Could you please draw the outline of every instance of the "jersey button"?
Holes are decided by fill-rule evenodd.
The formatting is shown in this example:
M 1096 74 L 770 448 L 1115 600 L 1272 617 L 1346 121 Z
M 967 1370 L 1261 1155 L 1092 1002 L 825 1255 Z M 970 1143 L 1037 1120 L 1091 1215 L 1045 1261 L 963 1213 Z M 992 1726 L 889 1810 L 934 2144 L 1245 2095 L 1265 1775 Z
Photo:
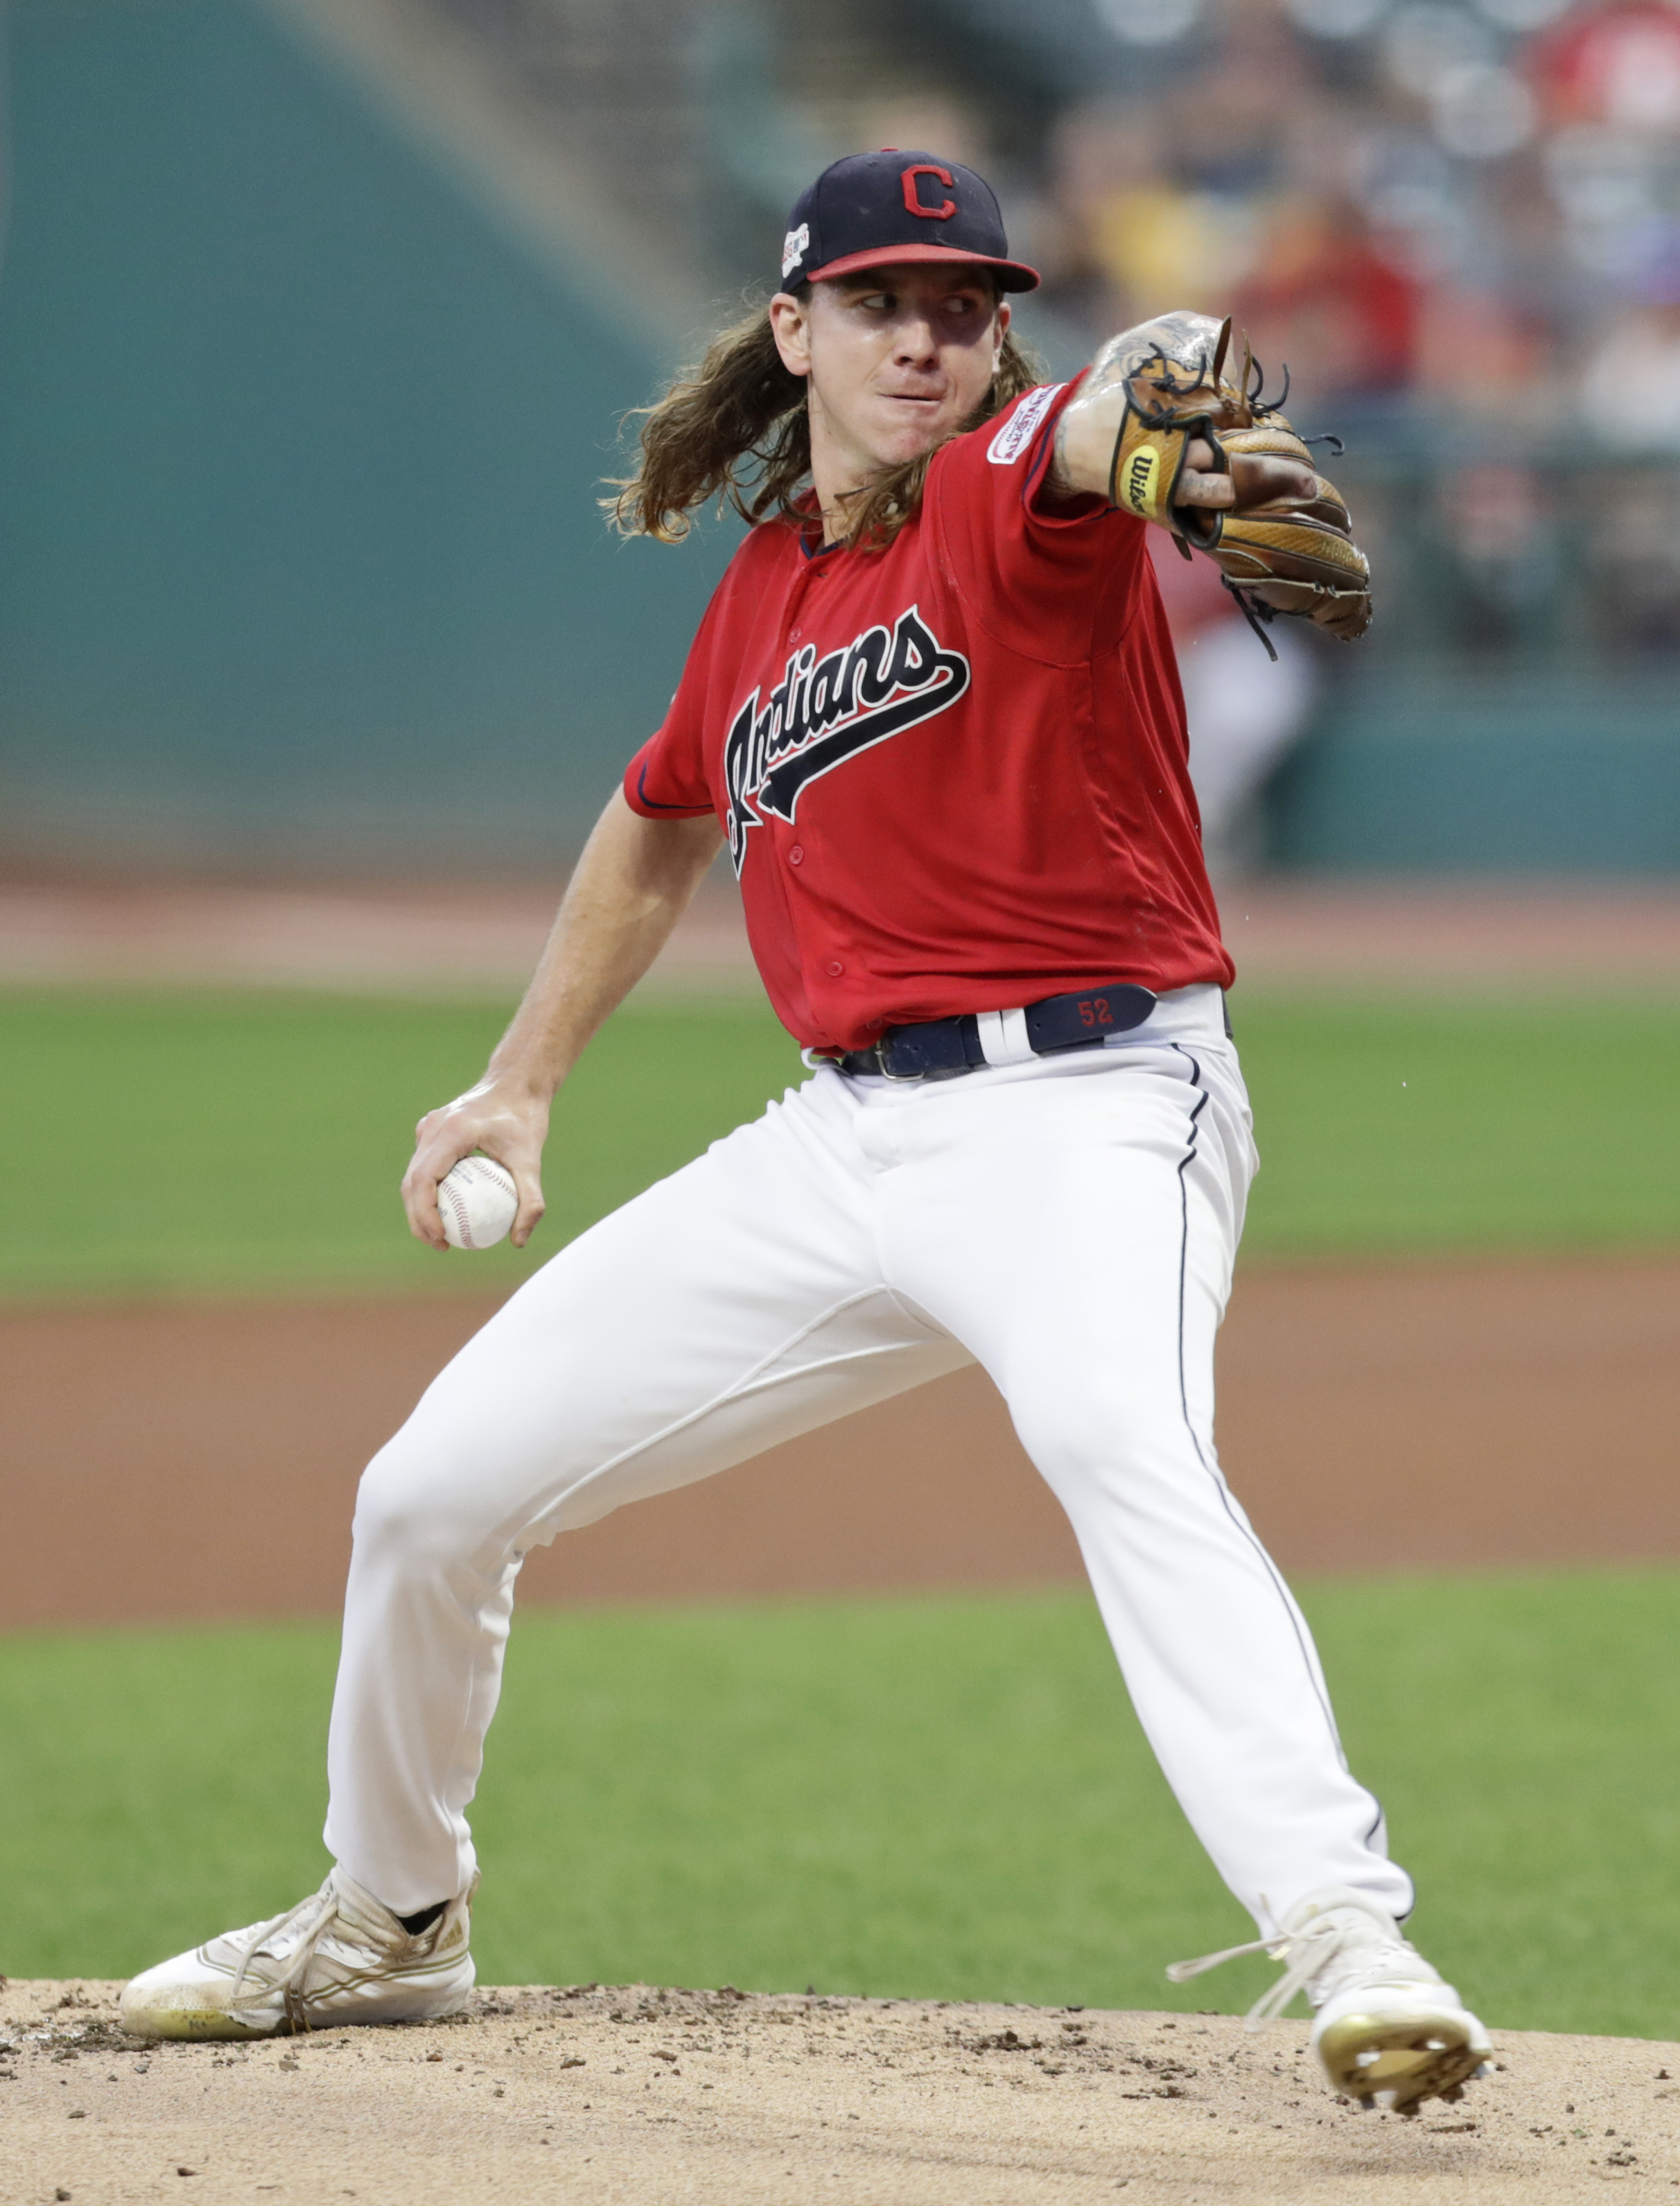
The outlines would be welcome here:
M 824 969 L 827 976 L 832 979 L 837 979 L 842 976 L 845 970 L 843 962 L 837 960 L 831 960 L 825 966 Z
M 788 851 L 788 860 L 789 864 L 796 867 L 803 863 L 805 854 L 801 845 L 795 844 Z

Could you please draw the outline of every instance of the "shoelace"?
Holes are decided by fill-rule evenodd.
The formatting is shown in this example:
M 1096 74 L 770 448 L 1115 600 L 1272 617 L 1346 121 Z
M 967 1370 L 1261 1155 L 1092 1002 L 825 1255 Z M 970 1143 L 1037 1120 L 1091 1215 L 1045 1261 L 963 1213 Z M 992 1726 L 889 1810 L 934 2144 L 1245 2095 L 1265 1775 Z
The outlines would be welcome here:
M 338 1899 L 330 1880 L 317 1893 L 309 1896 L 286 1913 L 259 1927 L 242 1953 L 229 1996 L 230 2000 L 239 1994 L 255 1955 L 270 1940 L 296 1925 L 303 1925 L 295 1951 L 276 1982 L 288 2020 L 295 2032 L 310 2030 L 302 1988 L 319 1942 L 339 1914 Z
M 1278 1960 L 1288 1959 L 1285 1973 L 1256 2000 L 1245 2018 L 1244 2029 L 1255 2032 L 1284 2012 L 1297 1992 L 1303 1990 L 1350 1945 L 1363 1942 L 1369 1934 L 1367 1924 L 1358 1920 L 1337 1922 L 1325 1917 L 1314 1918 L 1301 1929 L 1242 1944 L 1196 1959 L 1170 1965 L 1165 1972 L 1170 1981 L 1181 1983 L 1236 1958 L 1261 1953 Z

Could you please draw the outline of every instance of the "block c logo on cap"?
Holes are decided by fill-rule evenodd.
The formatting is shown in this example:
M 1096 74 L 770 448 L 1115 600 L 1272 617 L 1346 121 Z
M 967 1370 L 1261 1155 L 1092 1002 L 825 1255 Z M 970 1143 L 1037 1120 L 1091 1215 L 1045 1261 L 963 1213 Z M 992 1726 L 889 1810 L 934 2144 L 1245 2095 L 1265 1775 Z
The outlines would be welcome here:
M 921 218 L 947 220 L 957 213 L 956 201 L 948 197 L 938 206 L 925 205 L 920 198 L 917 179 L 924 175 L 932 176 L 948 190 L 954 189 L 954 177 L 949 170 L 933 164 L 921 163 L 907 166 L 901 177 L 904 205 L 911 214 Z

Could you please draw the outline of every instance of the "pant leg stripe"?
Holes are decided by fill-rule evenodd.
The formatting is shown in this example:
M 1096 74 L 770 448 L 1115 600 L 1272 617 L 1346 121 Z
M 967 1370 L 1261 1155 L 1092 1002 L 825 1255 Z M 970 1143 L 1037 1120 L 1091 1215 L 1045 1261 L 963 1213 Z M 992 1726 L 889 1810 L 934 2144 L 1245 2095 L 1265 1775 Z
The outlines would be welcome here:
M 1200 1099 L 1192 1112 L 1189 1139 L 1179 1167 L 1182 1226 L 1178 1324 L 1179 1375 L 1183 1415 L 1199 1463 L 1212 1482 L 1230 1521 L 1242 1532 L 1272 1583 L 1288 1617 L 1316 1699 L 1322 1709 L 1340 1765 L 1352 1776 L 1332 1714 L 1302 1635 L 1296 1607 L 1272 1558 L 1249 1527 L 1236 1517 L 1226 1482 L 1206 1459 L 1189 1410 L 1184 1337 L 1188 1276 L 1189 1221 L 1187 1172 L 1197 1152 L 1200 1116 L 1211 1100 L 1198 1063 L 1190 1052 L 1176 1043 L 1169 1045 L 1186 1058 Z M 1382 1803 L 1367 1787 L 1361 1786 L 1376 1811 L 1367 1833 L 1367 1844 L 1373 1844 L 1386 1821 Z M 1416 1903 L 1415 1885 L 1412 1902 L 1395 1919 L 1403 1923 Z
M 1192 1112 L 1189 1139 L 1178 1168 L 1181 1195 L 1181 1247 L 1177 1340 L 1182 1412 L 1199 1463 L 1213 1484 L 1230 1522 L 1242 1532 L 1276 1589 L 1290 1622 L 1316 1699 L 1320 1706 L 1343 1768 L 1349 1768 L 1331 1710 L 1319 1681 L 1294 1604 L 1272 1558 L 1254 1533 L 1236 1515 L 1225 1482 L 1208 1460 L 1198 1437 L 1189 1406 L 1185 1348 L 1189 1227 L 1187 1172 L 1197 1153 L 1200 1115 L 1211 1100 L 1198 1061 L 1181 1044 L 1170 1046 L 1189 1063 L 1199 1099 Z

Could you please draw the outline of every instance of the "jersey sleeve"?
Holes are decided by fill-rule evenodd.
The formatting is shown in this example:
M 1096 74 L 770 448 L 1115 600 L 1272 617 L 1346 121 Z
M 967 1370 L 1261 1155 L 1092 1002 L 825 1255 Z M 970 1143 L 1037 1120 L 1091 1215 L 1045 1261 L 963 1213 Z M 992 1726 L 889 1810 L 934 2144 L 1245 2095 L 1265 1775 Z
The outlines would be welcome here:
M 1114 509 L 1099 495 L 1052 498 L 1049 487 L 1056 422 L 1080 386 L 1078 379 L 1029 391 L 1000 417 L 954 440 L 935 458 L 926 495 L 950 578 L 975 615 L 998 641 L 1027 656 L 1051 663 L 1071 664 L 1089 656 L 1103 629 L 1112 631 L 1139 590 L 1147 523 Z
M 624 796 L 631 809 L 643 817 L 682 819 L 704 816 L 717 809 L 706 767 L 704 730 L 717 602 L 714 597 L 691 647 L 679 685 L 662 725 L 631 759 L 623 778 Z

